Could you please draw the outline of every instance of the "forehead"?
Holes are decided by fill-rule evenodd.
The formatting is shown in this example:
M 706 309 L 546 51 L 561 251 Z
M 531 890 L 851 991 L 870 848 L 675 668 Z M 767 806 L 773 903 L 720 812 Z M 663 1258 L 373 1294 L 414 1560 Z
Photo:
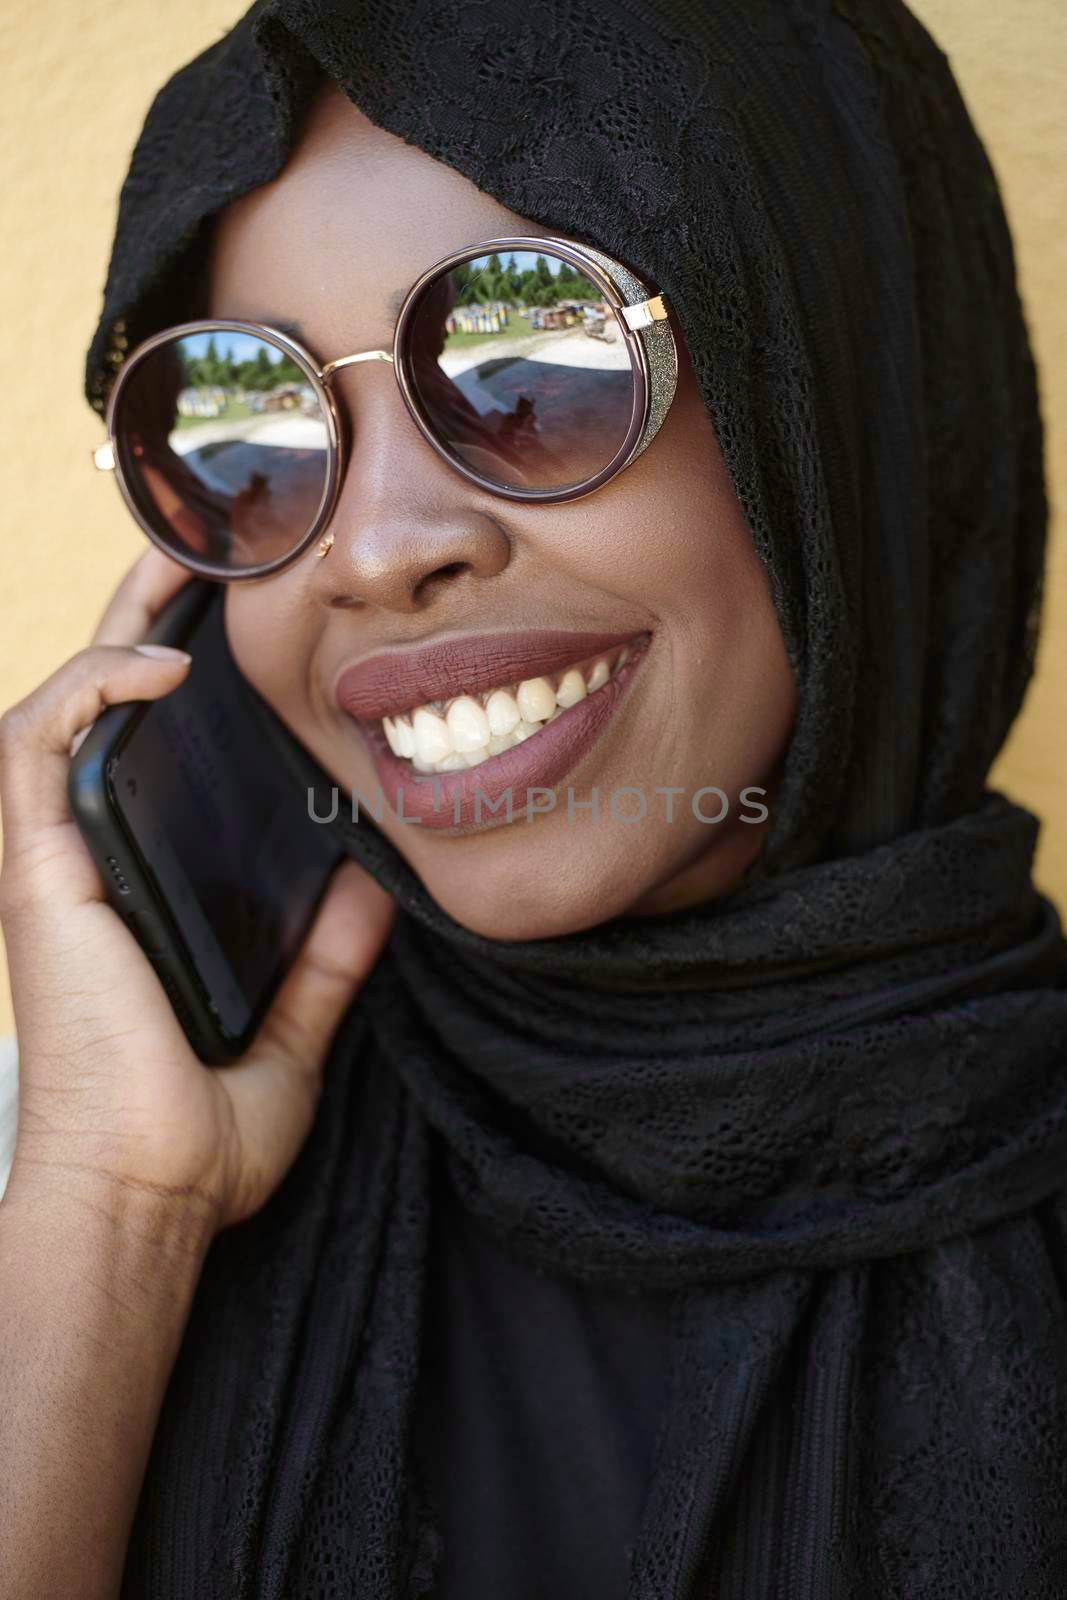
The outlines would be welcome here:
M 408 285 L 448 253 L 485 240 L 516 234 L 545 236 L 552 231 L 509 210 L 453 169 L 373 124 L 332 82 L 319 92 L 309 111 L 297 145 L 277 179 L 230 204 L 218 216 L 212 237 L 209 316 L 296 322 L 319 343 L 353 336 L 386 341 Z

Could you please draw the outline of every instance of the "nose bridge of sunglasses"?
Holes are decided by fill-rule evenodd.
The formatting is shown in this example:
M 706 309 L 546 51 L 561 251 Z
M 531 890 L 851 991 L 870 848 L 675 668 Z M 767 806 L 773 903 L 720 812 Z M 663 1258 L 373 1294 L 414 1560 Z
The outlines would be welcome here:
M 380 349 L 361 352 L 338 358 L 325 364 L 320 373 L 321 382 L 327 383 L 336 371 L 349 366 L 368 361 L 384 361 L 393 364 L 393 357 L 390 352 Z

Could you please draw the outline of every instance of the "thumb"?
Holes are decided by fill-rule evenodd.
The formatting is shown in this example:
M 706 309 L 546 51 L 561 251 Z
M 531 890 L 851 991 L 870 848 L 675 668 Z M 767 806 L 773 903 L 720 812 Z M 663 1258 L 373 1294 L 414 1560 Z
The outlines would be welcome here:
M 253 1048 L 254 1054 L 279 1054 L 299 1071 L 321 1064 L 335 1030 L 349 1002 L 372 969 L 386 941 L 396 913 L 393 899 L 356 862 L 346 859 L 336 871 L 302 949 L 277 994 Z
M 339 1022 L 381 953 L 395 919 L 395 902 L 356 862 L 347 859 L 336 871 L 301 951 L 284 981 L 249 1052 L 236 1064 L 214 1070 L 232 1105 L 241 1160 L 238 1192 L 224 1226 L 248 1216 L 262 1204 L 281 1180 L 307 1136 L 319 1096 L 323 1063 Z

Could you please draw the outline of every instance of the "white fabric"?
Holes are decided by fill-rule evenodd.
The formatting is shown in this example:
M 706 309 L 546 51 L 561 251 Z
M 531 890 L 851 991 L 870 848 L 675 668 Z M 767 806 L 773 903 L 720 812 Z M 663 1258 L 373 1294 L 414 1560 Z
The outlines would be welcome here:
M 15 1142 L 18 1101 L 18 1050 L 15 1036 L 0 1036 L 0 1198 L 6 1188 Z

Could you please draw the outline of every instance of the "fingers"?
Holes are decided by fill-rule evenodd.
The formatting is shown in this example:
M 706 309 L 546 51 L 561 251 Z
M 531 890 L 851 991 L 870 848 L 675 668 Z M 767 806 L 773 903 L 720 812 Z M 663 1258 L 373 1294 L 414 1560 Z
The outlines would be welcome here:
M 194 576 L 188 569 L 173 561 L 152 544 L 128 570 L 111 599 L 92 638 L 92 645 L 134 645 L 144 638 L 167 603 Z M 69 745 L 69 754 L 72 759 L 90 730 L 91 723 L 76 730 Z
M 120 648 L 111 645 L 86 648 L 59 668 L 32 693 L 0 717 L 0 799 L 5 835 L 5 859 L 38 831 L 70 820 L 67 786 L 70 746 L 75 732 L 96 719 L 107 706 L 127 701 L 156 699 L 178 685 L 188 668 L 190 659 L 185 652 L 159 653 L 164 647 Z
M 218 1069 L 221 1082 L 232 1101 L 243 1147 L 258 1151 L 264 1170 L 278 1174 L 288 1169 L 307 1133 L 318 1094 L 321 1067 L 340 1020 L 373 967 L 387 939 L 395 917 L 395 902 L 356 863 L 346 860 L 336 872 L 304 947 L 282 986 L 251 1050 L 239 1065 Z M 248 1215 L 260 1202 L 260 1197 L 250 1190 L 238 1203 L 238 1215 Z
M 373 967 L 393 925 L 396 904 L 356 862 L 346 861 L 337 869 L 305 944 L 281 987 L 254 1048 L 278 1053 L 299 1067 L 315 1067 L 321 1062 L 347 1005 Z
M 92 639 L 94 645 L 133 645 L 143 639 L 167 603 L 194 576 L 189 570 L 172 560 L 154 545 L 150 545 L 125 574 L 103 614 Z

